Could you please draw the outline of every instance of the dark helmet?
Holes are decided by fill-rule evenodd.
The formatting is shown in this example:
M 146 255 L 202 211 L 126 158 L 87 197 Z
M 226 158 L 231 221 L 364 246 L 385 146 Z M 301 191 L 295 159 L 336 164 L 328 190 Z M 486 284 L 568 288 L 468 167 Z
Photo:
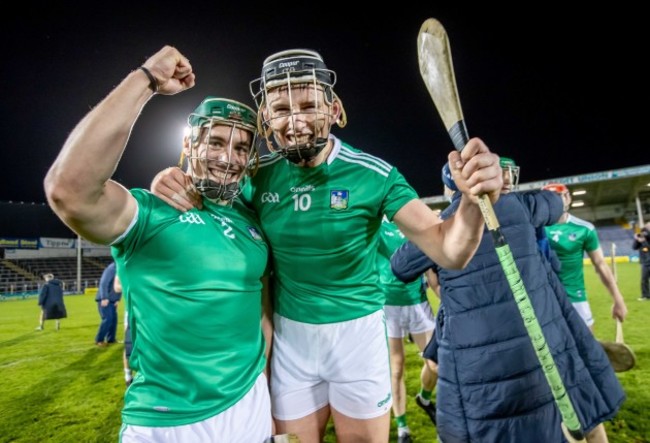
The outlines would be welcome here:
M 250 82 L 249 87 L 259 111 L 266 106 L 268 92 L 279 87 L 312 84 L 323 89 L 326 104 L 330 105 L 336 101 L 340 104 L 341 114 L 337 120 L 338 127 L 344 127 L 347 122 L 343 105 L 333 89 L 336 82 L 336 73 L 328 69 L 319 53 L 309 49 L 290 49 L 273 54 L 264 60 L 260 77 Z M 270 123 L 274 117 L 270 116 L 266 121 L 260 112 L 258 129 L 266 139 L 269 150 L 278 152 L 290 161 L 296 163 L 316 157 L 326 146 L 329 133 L 329 125 L 325 129 L 325 133 L 315 135 L 313 139 L 303 144 L 287 146 L 280 146 L 269 139 L 273 135 Z
M 328 69 L 319 53 L 309 49 L 291 49 L 276 53 L 266 58 L 263 63 L 261 77 L 251 81 L 249 87 L 259 109 L 265 99 L 265 94 L 271 89 L 289 84 L 314 83 L 324 86 L 327 100 L 331 101 L 333 97 L 333 88 L 336 82 L 336 73 Z

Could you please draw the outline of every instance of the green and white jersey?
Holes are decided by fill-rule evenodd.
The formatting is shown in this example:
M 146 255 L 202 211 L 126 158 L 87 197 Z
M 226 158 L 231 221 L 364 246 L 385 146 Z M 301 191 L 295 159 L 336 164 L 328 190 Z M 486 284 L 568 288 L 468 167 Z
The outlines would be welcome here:
M 122 414 L 123 424 L 162 427 L 191 424 L 217 415 L 237 402 L 251 389 L 266 363 L 264 354 L 265 344 L 261 329 L 261 278 L 267 270 L 269 251 L 255 214 L 238 200 L 231 206 L 220 206 L 204 200 L 204 210 L 193 209 L 186 213 L 179 212 L 145 190 L 134 188 L 131 192 L 138 202 L 138 213 L 128 231 L 112 244 L 112 253 L 119 270 L 128 310 L 133 346 L 130 363 L 137 376 L 126 392 Z
M 379 245 L 377 257 L 377 267 L 379 274 L 380 286 L 385 295 L 385 305 L 394 306 L 406 306 L 415 305 L 427 301 L 426 293 L 421 278 L 407 284 L 399 280 L 392 271 L 390 261 L 391 255 L 408 240 L 399 229 L 396 224 L 385 219 L 381 224 L 380 233 Z
M 558 275 L 569 296 L 570 302 L 582 302 L 587 301 L 587 296 L 584 278 L 584 253 L 596 250 L 600 247 L 596 230 L 593 224 L 569 214 L 566 223 L 557 224 L 545 227 L 550 246 L 556 253 L 561 263 L 561 268 Z
M 376 263 L 379 230 L 383 213 L 391 219 L 398 210 L 418 196 L 397 169 L 379 158 L 360 151 L 331 136 L 335 144 L 326 162 L 315 168 L 299 168 L 276 153 L 262 157 L 259 170 L 244 189 L 245 198 L 256 209 L 271 247 L 276 277 L 274 291 L 275 312 L 294 321 L 316 324 L 332 323 L 359 318 L 382 309 L 384 302 L 383 292 L 379 290 Z

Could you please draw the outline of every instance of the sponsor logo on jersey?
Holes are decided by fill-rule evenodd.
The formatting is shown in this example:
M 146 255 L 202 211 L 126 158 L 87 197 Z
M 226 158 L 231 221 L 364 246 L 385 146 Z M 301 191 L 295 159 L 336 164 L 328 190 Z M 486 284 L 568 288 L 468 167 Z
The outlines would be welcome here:
M 261 202 L 264 203 L 279 203 L 279 195 L 278 193 L 270 192 L 266 192 L 262 194 L 261 198 Z
M 392 396 L 390 392 L 389 392 L 386 398 L 377 403 L 377 407 L 380 408 L 381 408 L 389 402 Z
M 570 233 L 569 236 L 569 240 L 572 241 L 576 241 L 577 237 L 578 236 L 574 233 Z
M 311 192 L 316 190 L 316 187 L 312 185 L 306 185 L 304 186 L 296 187 L 292 187 L 291 186 L 290 191 L 294 193 L 300 193 Z
M 205 224 L 205 223 L 200 216 L 201 215 L 191 212 L 190 212 L 179 215 L 179 219 L 181 223 L 200 224 Z
M 247 228 L 253 239 L 260 241 L 262 240 L 262 237 L 258 230 L 254 227 L 252 226 L 248 226 Z
M 228 224 L 233 224 L 233 222 L 229 217 L 220 215 L 212 214 L 210 214 L 213 219 L 216 220 L 220 222 L 222 226 L 226 226 Z
M 330 193 L 330 209 L 342 210 L 348 208 L 349 194 L 349 190 L 332 190 Z

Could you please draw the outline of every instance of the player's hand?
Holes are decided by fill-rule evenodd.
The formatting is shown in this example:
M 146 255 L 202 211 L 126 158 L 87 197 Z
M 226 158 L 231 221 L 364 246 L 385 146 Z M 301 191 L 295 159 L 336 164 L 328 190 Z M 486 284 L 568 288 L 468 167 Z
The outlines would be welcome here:
M 622 301 L 620 302 L 615 302 L 613 306 L 612 307 L 612 317 L 613 319 L 617 319 L 623 323 L 627 315 L 627 308 L 624 302 Z
M 146 61 L 143 66 L 147 68 L 155 78 L 158 86 L 158 94 L 172 95 L 188 89 L 195 85 L 195 75 L 192 70 L 192 67 L 188 59 L 184 56 L 175 48 L 171 46 L 165 46 Z
M 158 173 L 154 178 L 150 187 L 152 193 L 171 206 L 183 212 L 186 212 L 194 207 L 203 208 L 201 196 L 194 186 L 190 176 L 177 167 L 170 167 Z
M 493 204 L 498 200 L 503 184 L 503 176 L 502 169 L 499 163 L 499 156 L 491 152 L 481 139 L 477 138 L 471 138 L 461 152 L 453 151 L 449 154 L 448 159 L 453 178 L 457 186 L 461 192 L 470 198 L 473 202 L 478 203 L 478 198 L 480 195 L 487 194 Z

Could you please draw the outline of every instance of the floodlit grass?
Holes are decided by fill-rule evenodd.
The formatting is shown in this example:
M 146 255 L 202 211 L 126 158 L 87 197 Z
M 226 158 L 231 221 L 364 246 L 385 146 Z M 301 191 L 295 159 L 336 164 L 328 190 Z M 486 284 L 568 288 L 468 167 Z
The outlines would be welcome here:
M 117 442 L 124 387 L 121 357 L 123 345 L 118 344 L 99 349 L 94 346 L 94 338 L 99 322 L 94 296 L 85 295 L 65 296 L 69 318 L 62 320 L 61 331 L 54 331 L 54 321 L 46 321 L 45 331 L 37 331 L 39 309 L 35 299 L 0 301 L 0 443 L 67 442 L 76 443 Z M 650 302 L 638 302 L 640 269 L 637 263 L 618 263 L 617 270 L 619 285 L 628 305 L 629 315 L 624 328 L 626 343 L 634 349 L 638 363 L 631 371 L 617 374 L 629 396 L 618 415 L 606 425 L 611 443 L 650 443 L 650 390 L 645 384 L 650 378 Z M 408 422 L 416 442 L 435 442 L 436 434 L 425 413 L 418 408 L 413 399 L 418 390 L 421 361 L 413 344 L 407 343 L 407 360 Z M 613 341 L 615 337 L 615 323 L 610 316 L 611 300 L 591 266 L 586 266 L 590 303 L 596 319 L 595 334 L 600 339 Z M 120 308 L 120 324 L 117 338 L 123 340 L 122 313 Z M 324 441 L 336 442 L 331 426 Z M 395 424 L 391 423 L 391 441 L 396 441 Z

